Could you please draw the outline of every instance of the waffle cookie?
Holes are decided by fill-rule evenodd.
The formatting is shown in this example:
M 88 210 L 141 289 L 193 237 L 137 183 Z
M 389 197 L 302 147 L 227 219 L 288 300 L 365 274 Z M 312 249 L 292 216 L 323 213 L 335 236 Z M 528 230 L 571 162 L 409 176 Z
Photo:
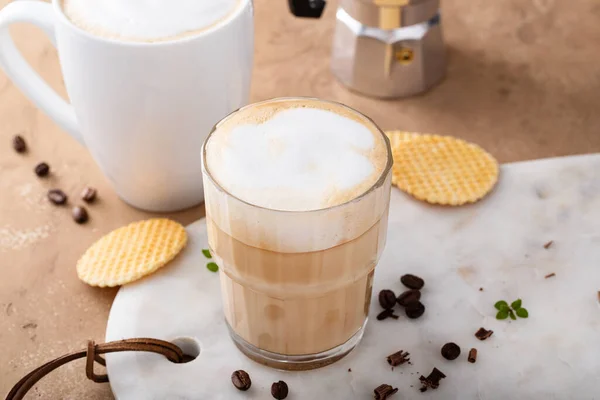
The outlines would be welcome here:
M 388 131 L 384 132 L 390 141 L 391 146 L 392 150 L 401 146 L 403 142 L 405 142 L 420 135 L 417 133 L 402 131 Z M 392 184 L 397 186 L 397 181 L 395 175 L 392 175 Z
M 499 167 L 497 161 L 488 153 L 478 146 L 453 137 L 424 134 L 392 134 L 392 149 L 394 161 L 393 172 L 393 184 L 414 197 L 432 204 L 449 205 L 457 206 L 478 201 L 491 191 L 497 182 L 499 173 Z
M 76 266 L 78 277 L 87 284 L 100 287 L 114 287 L 132 282 L 154 272 L 168 263 L 184 248 L 187 242 L 187 234 L 184 227 L 175 221 L 164 219 L 152 219 L 133 223 L 129 225 L 115 230 L 104 236 L 91 246 L 79 260 Z

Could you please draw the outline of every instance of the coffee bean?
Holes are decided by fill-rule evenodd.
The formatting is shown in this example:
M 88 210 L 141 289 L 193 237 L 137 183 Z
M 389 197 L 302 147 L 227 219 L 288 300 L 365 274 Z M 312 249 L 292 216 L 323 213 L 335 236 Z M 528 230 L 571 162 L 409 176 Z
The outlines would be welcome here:
M 22 153 L 26 152 L 27 148 L 26 142 L 25 141 L 23 137 L 19 135 L 15 135 L 13 139 L 13 149 L 18 153 Z
M 457 344 L 450 342 L 451 343 L 447 343 L 441 348 L 441 353 L 444 358 L 448 360 L 454 360 L 460 356 L 461 350 L 459 346 Z
M 233 372 L 231 376 L 231 379 L 234 386 L 239 390 L 243 391 L 247 391 L 251 386 L 251 380 L 247 372 L 246 372 L 242 370 L 238 370 L 234 372 Z
M 401 282 L 407 287 L 411 289 L 416 289 L 420 290 L 424 285 L 424 280 L 421 278 L 411 274 L 406 274 L 401 277 Z
M 288 389 L 288 385 L 283 381 L 279 381 L 272 384 L 271 391 L 272 396 L 276 399 L 279 400 L 285 399 L 288 395 L 289 391 Z
M 79 224 L 82 224 L 88 221 L 89 217 L 87 212 L 85 208 L 80 206 L 77 206 L 72 209 L 72 215 L 75 222 Z
M 385 309 L 390 309 L 394 307 L 396 303 L 396 297 L 393 291 L 389 290 L 381 290 L 378 297 L 381 307 Z
M 48 164 L 44 162 L 42 162 L 37 165 L 36 166 L 34 170 L 36 175 L 39 177 L 44 177 L 48 175 L 50 171 L 50 168 Z
M 400 305 L 405 307 L 406 305 L 410 303 L 419 301 L 421 297 L 421 293 L 419 290 L 411 289 L 410 289 L 401 294 L 397 299 L 397 303 Z
M 62 190 L 58 189 L 53 189 L 48 191 L 47 197 L 53 204 L 58 205 L 64 205 L 67 201 L 67 196 Z
M 408 304 L 405 309 L 406 314 L 408 318 L 415 319 L 420 317 L 424 314 L 425 310 L 425 307 L 421 302 L 417 301 L 418 302 L 413 302 Z
M 96 197 L 97 193 L 96 189 L 95 189 L 91 187 L 86 187 L 88 188 L 85 188 L 81 195 L 82 200 L 83 200 L 88 203 L 90 203 L 94 201 Z

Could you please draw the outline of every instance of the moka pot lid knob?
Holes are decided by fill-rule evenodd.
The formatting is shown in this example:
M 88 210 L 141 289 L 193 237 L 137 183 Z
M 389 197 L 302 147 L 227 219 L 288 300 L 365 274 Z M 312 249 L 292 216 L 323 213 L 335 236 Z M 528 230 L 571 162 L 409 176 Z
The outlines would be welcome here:
M 289 8 L 292 14 L 297 17 L 308 18 L 320 18 L 322 14 L 326 4 L 326 0 L 288 0 Z

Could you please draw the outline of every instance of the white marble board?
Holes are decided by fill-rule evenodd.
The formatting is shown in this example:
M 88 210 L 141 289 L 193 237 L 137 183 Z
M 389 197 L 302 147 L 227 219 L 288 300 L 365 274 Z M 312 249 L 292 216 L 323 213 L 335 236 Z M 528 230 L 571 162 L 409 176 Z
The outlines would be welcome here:
M 374 295 L 386 287 L 400 293 L 403 289 L 398 277 L 405 273 L 416 273 L 426 280 L 422 301 L 428 309 L 422 319 L 374 320 L 381 307 L 375 299 L 371 304 L 370 321 L 363 341 L 348 357 L 329 367 L 307 372 L 284 372 L 261 366 L 244 357 L 229 340 L 221 310 L 218 275 L 207 271 L 201 249 L 207 247 L 205 224 L 201 220 L 189 226 L 190 244 L 174 262 L 155 275 L 121 289 L 114 302 L 107 327 L 106 341 L 132 337 L 154 337 L 169 340 L 180 337 L 195 337 L 201 345 L 200 357 L 187 364 L 175 365 L 154 354 L 112 354 L 107 357 L 111 386 L 117 399 L 270 399 L 270 383 L 282 379 L 290 385 L 289 399 L 370 399 L 377 385 L 386 382 L 400 389 L 394 399 L 600 399 L 600 305 L 597 294 L 600 289 L 600 155 L 592 155 L 503 165 L 498 187 L 488 198 L 475 205 L 458 208 L 434 207 L 417 202 L 393 188 L 387 246 L 375 276 Z M 496 321 L 494 303 L 501 298 L 510 301 L 521 298 L 530 315 L 530 319 Z M 438 389 L 419 393 L 419 375 L 429 373 L 435 366 L 447 375 Z M 253 383 L 249 392 L 238 392 L 229 381 L 232 370 L 243 369 L 250 373 Z M 410 352 L 412 364 L 390 369 L 385 356 L 402 349 Z M 440 347 L 451 340 L 461 345 L 463 354 L 455 361 L 445 361 L 440 354 Z M 473 337 L 479 326 L 494 330 L 494 335 L 484 343 Z M 470 347 L 480 350 L 476 365 L 465 361 Z M 542 246 L 551 239 L 555 242 L 548 250 Z M 545 280 L 549 273 L 557 275 Z

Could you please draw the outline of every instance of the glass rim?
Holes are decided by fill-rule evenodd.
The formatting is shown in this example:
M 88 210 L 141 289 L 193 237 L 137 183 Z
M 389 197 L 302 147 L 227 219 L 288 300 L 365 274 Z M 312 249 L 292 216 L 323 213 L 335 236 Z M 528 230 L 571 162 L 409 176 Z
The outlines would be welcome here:
M 355 202 L 359 201 L 383 185 L 393 166 L 393 158 L 390 140 L 380 127 L 369 117 L 355 109 L 339 102 L 317 98 L 300 96 L 298 97 L 278 97 L 249 104 L 234 110 L 215 124 L 204 141 L 202 147 L 202 165 L 204 174 L 218 190 L 242 203 L 254 208 L 280 213 L 293 214 L 303 214 L 327 211 L 343 207 Z M 241 111 L 264 104 L 281 101 L 313 101 L 340 106 L 356 114 L 372 124 L 383 139 L 387 150 L 387 160 L 386 165 L 376 182 L 358 196 L 347 201 L 333 206 L 323 208 L 307 210 L 284 210 L 266 207 L 251 203 L 234 195 L 219 184 L 213 176 L 207 164 L 206 150 L 207 144 L 212 136 L 219 126 Z

